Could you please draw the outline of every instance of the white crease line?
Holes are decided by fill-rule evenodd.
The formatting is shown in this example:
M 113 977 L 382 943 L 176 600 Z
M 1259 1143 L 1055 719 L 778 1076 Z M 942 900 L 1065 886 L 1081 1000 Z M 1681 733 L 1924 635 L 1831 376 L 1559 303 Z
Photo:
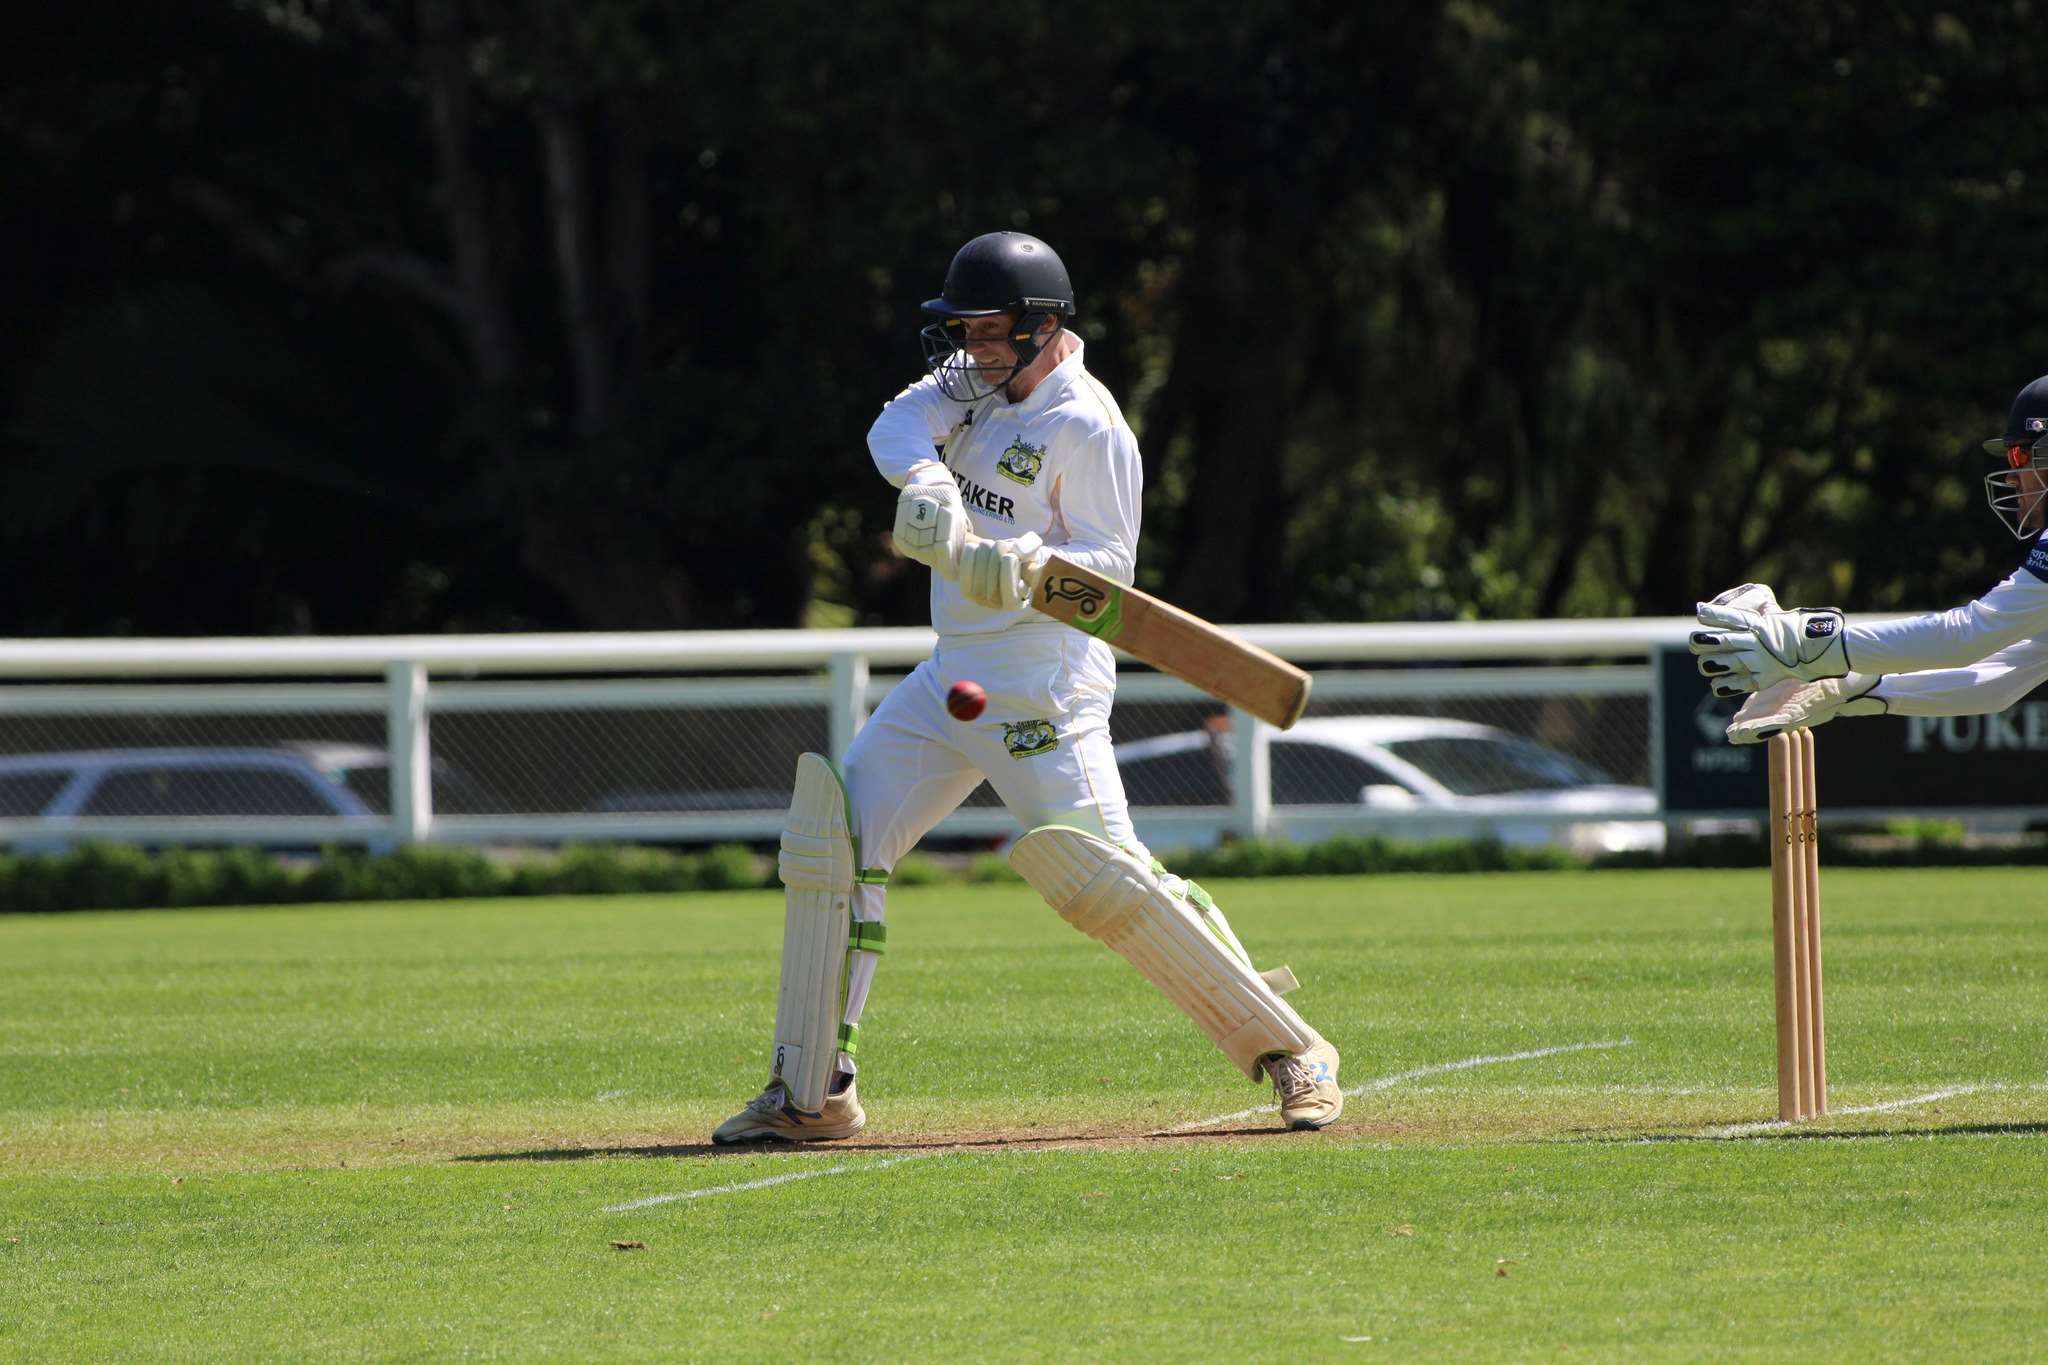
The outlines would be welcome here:
M 1559 1045 L 1508 1054 L 1478 1056 L 1447 1063 L 1435 1064 L 1377 1078 L 1341 1092 L 1348 1098 L 1383 1090 L 1411 1080 L 1488 1065 L 1531 1060 L 1568 1053 L 1631 1046 L 1633 1038 L 1624 1039 Z M 1162 1131 L 1164 1135 L 1178 1134 L 1278 1111 L 1279 1104 L 1256 1107 L 1180 1125 Z
M 674 1202 L 765 1188 L 792 1182 L 848 1173 L 873 1171 L 919 1159 L 949 1154 L 949 1150 L 915 1152 L 866 1163 L 844 1164 L 825 1168 L 784 1173 L 756 1180 L 682 1192 L 656 1195 L 603 1208 L 601 1212 L 612 1213 L 626 1212 Z
M 987 1153 L 951 1148 L 915 1152 L 866 1163 L 851 1163 L 814 1170 L 799 1171 L 710 1188 L 652 1196 L 602 1208 L 603 1213 L 628 1212 L 669 1203 L 771 1187 L 792 1182 L 834 1175 L 875 1171 L 923 1158 Z M 1514 1053 L 1479 1056 L 1383 1076 L 1343 1091 L 1347 1098 L 1384 1090 L 1413 1079 L 1494 1064 L 1538 1059 L 1567 1053 L 1632 1046 L 1633 1038 L 1562 1045 Z M 2018 1084 L 1988 1083 L 1966 1085 L 1899 1100 L 1832 1111 L 1830 1117 L 1870 1114 L 1900 1109 L 1985 1090 L 2020 1089 L 2035 1090 L 2048 1089 L 2048 1081 Z M 1250 1109 L 1165 1130 L 1159 1135 L 1172 1135 L 1277 1110 L 1277 1105 Z M 1707 1136 L 1725 1137 L 1790 1126 L 1781 1120 L 1771 1120 L 1707 1131 Z M 989 1150 L 1013 1153 L 1071 1151 L 1081 1144 L 1055 1144 L 1039 1147 L 1006 1147 Z M 1713 1093 L 1677 1090 L 1670 1093 Z
M 855 1163 L 795 1172 L 705 1189 L 657 1195 L 603 1208 L 602 1213 L 627 1212 L 674 1202 L 766 1188 L 787 1183 L 835 1175 L 876 1171 L 921 1158 L 963 1154 L 964 1149 L 955 1148 L 911 1153 L 867 1163 Z M 1633 1038 L 1551 1046 L 1514 1053 L 1477 1056 L 1446 1063 L 1434 1064 L 1377 1078 L 1343 1091 L 1347 1097 L 1383 1090 L 1414 1079 L 1495 1064 L 1532 1060 L 1568 1053 L 1632 1046 Z M 1174 1135 L 1278 1110 L 1278 1105 L 1268 1105 L 1187 1124 L 1154 1135 Z M 996 1149 L 1007 1151 L 1051 1151 L 1070 1150 L 1063 1144 L 1043 1147 Z
M 1078 1144 L 1063 1143 L 1031 1147 L 999 1147 L 980 1150 L 949 1148 L 912 1152 L 867 1163 L 848 1163 L 821 1169 L 792 1172 L 751 1181 L 683 1192 L 656 1195 L 603 1208 L 604 1213 L 627 1212 L 674 1202 L 760 1189 L 792 1182 L 828 1176 L 876 1171 L 919 1159 L 965 1155 L 989 1155 L 999 1152 L 1025 1154 L 1073 1150 Z
M 1880 1113 L 1937 1102 L 1944 1099 L 2003 1087 L 1989 1082 L 1953 1087 L 1903 1099 L 1871 1105 L 1832 1110 L 1820 1117 L 1830 1118 Z M 1793 1124 L 1780 1118 L 1706 1130 L 1705 1137 L 1732 1137 L 1776 1129 L 1789 1129 Z

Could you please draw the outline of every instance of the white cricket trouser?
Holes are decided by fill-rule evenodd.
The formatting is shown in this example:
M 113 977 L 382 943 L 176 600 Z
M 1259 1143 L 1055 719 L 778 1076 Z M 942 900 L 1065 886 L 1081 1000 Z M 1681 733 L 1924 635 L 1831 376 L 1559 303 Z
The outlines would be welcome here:
M 1064 626 L 1018 630 L 970 643 L 941 642 L 937 652 L 888 694 L 852 743 L 843 765 L 861 866 L 888 870 L 986 778 L 1025 831 L 1050 822 L 1074 826 L 1149 857 L 1135 839 L 1121 782 L 1113 758 L 1108 724 L 1115 687 L 1114 657 L 1108 647 Z M 945 710 L 945 696 L 954 682 L 974 680 L 987 692 L 987 708 L 974 722 L 957 721 Z M 845 1023 L 857 1024 L 875 972 L 875 955 L 855 953 L 848 987 Z M 860 884 L 853 892 L 853 915 L 858 921 L 883 921 L 886 887 Z M 840 1069 L 853 1071 L 853 1060 L 841 1054 Z

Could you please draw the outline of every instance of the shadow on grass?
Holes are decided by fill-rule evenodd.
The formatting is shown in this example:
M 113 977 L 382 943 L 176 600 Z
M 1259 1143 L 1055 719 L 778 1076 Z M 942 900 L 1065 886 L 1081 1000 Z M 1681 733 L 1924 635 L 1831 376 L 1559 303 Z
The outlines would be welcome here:
M 1184 1133 L 1144 1132 L 985 1133 L 915 1134 L 858 1141 L 840 1140 L 805 1143 L 770 1141 L 731 1145 L 696 1143 L 570 1147 L 464 1154 L 452 1158 L 456 1162 L 473 1164 L 621 1159 L 670 1159 L 747 1157 L 765 1152 L 801 1153 L 828 1156 L 839 1153 L 882 1153 L 1032 1149 L 1168 1143 L 1192 1143 L 1218 1139 L 1267 1138 L 1301 1141 L 1305 1135 L 1271 1127 L 1212 1129 Z
M 573 1147 L 465 1154 L 454 1156 L 453 1160 L 460 1163 L 547 1162 L 610 1158 L 679 1158 L 743 1154 L 760 1148 L 718 1146 L 708 1143 L 680 1143 L 674 1144 L 597 1147 Z
M 1991 1135 L 2041 1136 L 2048 1133 L 2048 1121 L 1961 1124 L 1944 1126 L 1880 1129 L 1837 1129 L 1793 1125 L 1756 1127 L 1744 1124 L 1734 1125 L 1740 1131 L 1624 1135 L 1614 1134 L 1582 1138 L 1575 1141 L 1601 1144 L 1771 1142 L 1821 1140 L 1835 1141 Z

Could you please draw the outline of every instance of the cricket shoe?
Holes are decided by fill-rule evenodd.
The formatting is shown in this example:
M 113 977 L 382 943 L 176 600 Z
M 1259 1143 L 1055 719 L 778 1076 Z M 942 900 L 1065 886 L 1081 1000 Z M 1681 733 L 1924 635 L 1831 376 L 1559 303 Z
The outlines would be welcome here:
M 844 1088 L 828 1095 L 821 1111 L 813 1115 L 790 1105 L 783 1081 L 775 1079 L 737 1114 L 720 1125 L 711 1136 L 714 1144 L 726 1145 L 759 1142 L 808 1142 L 841 1139 L 851 1136 L 865 1126 L 865 1113 L 858 1101 L 853 1078 L 848 1076 Z
M 1275 1056 L 1266 1059 L 1264 1064 L 1275 1085 L 1283 1121 L 1288 1128 L 1299 1130 L 1321 1129 L 1331 1123 L 1341 1114 L 1344 1096 L 1338 1086 L 1339 1053 L 1328 1041 L 1320 1041 L 1300 1054 Z

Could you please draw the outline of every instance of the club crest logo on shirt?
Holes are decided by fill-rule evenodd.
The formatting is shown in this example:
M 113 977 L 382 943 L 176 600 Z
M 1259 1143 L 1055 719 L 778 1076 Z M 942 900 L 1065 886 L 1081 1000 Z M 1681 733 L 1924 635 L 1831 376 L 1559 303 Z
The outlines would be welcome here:
M 1003 741 L 1012 759 L 1023 759 L 1056 749 L 1058 741 L 1056 729 L 1050 720 L 1041 719 L 1003 723 Z
M 1020 485 L 1029 486 L 1034 483 L 1043 465 L 1045 448 L 1041 446 L 1030 446 L 1020 438 L 1011 443 L 997 462 L 997 470 L 1003 476 Z

